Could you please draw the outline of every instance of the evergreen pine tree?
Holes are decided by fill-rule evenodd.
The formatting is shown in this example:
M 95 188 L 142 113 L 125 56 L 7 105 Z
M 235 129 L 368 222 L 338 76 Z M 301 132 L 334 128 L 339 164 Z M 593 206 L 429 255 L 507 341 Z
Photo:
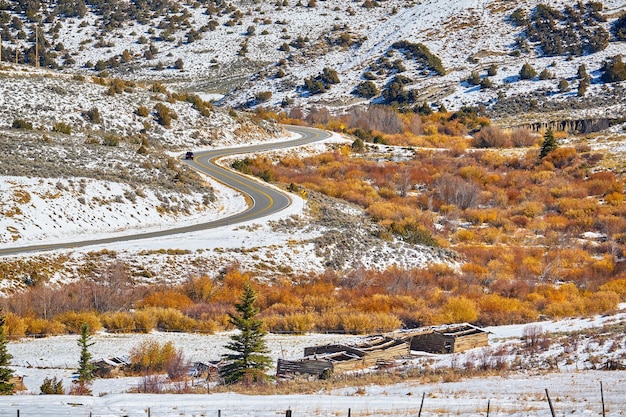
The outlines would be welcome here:
M 236 314 L 230 314 L 230 323 L 240 331 L 231 337 L 231 342 L 227 344 L 226 348 L 234 352 L 222 356 L 229 363 L 221 369 L 220 374 L 228 385 L 242 381 L 262 381 L 266 379 L 265 371 L 269 368 L 272 361 L 270 357 L 265 354 L 269 353 L 264 339 L 265 333 L 262 328 L 263 324 L 262 320 L 255 318 L 259 311 L 254 305 L 257 295 L 248 282 L 244 288 L 244 292 L 240 298 L 239 303 L 235 303 Z
M 78 344 L 81 349 L 81 351 L 77 373 L 78 377 L 75 382 L 76 386 L 74 393 L 81 395 L 89 395 L 91 392 L 89 387 L 94 378 L 94 373 L 95 367 L 91 362 L 92 356 L 88 348 L 94 344 L 91 340 L 93 338 L 89 334 L 89 326 L 84 322 L 81 327 L 81 334 L 78 340 Z
M 544 135 L 544 140 L 541 147 L 540 154 L 539 158 L 542 159 L 548 155 L 551 152 L 558 148 L 558 144 L 556 139 L 551 129 L 548 129 Z
M 5 335 L 5 319 L 4 315 L 0 315 L 0 395 L 11 395 L 14 390 L 14 384 L 10 382 L 10 381 L 13 376 L 13 371 L 6 367 L 10 364 L 12 356 L 7 349 L 7 341 Z

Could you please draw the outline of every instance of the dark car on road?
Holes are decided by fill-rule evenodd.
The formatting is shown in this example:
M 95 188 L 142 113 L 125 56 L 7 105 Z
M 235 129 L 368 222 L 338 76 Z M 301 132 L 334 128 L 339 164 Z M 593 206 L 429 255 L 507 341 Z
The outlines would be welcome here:
M 194 157 L 194 153 L 190 151 L 187 151 L 185 155 L 185 159 L 193 159 Z

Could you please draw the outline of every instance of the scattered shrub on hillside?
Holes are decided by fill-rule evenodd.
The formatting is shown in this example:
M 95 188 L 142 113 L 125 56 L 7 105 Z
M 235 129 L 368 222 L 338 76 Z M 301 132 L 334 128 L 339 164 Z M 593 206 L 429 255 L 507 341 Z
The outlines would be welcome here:
M 524 26 L 528 24 L 529 20 L 527 12 L 524 9 L 518 8 L 513 11 L 509 18 L 511 22 L 517 26 Z
M 120 137 L 114 134 L 110 133 L 109 134 L 105 134 L 104 139 L 103 137 L 102 145 L 106 146 L 115 147 L 119 146 L 120 142 Z
M 272 91 L 263 91 L 256 93 L 254 97 L 255 102 L 259 103 L 263 103 L 266 102 L 271 99 L 272 95 Z
M 439 57 L 431 53 L 426 45 L 419 43 L 415 44 L 408 41 L 399 41 L 392 44 L 392 48 L 400 50 L 404 50 L 411 54 L 411 55 L 415 60 L 434 72 L 439 75 L 445 75 L 445 69 Z
M 626 41 L 626 12 L 623 12 L 620 16 L 615 22 L 612 27 L 612 31 L 614 36 L 616 40 L 622 41 Z
M 554 75 L 546 68 L 545 68 L 540 72 L 539 76 L 539 79 L 542 80 L 546 80 L 554 78 Z
M 55 123 L 52 129 L 52 131 L 69 135 L 70 133 L 71 135 L 71 125 L 68 124 L 63 122 L 59 122 Z
M 354 94 L 361 97 L 370 98 L 377 96 L 380 92 L 376 86 L 373 82 L 368 80 L 361 83 L 356 86 L 354 90 Z
M 159 124 L 166 128 L 170 128 L 172 119 L 177 119 L 178 115 L 172 110 L 164 104 L 159 102 L 154 107 L 156 114 L 156 119 Z
M 102 123 L 102 119 L 98 108 L 96 107 L 92 107 L 91 109 L 87 110 L 82 113 L 85 118 L 92 123 L 94 123 L 98 124 Z
M 480 88 L 482 89 L 486 89 L 493 88 L 493 83 L 489 77 L 486 77 L 482 79 L 480 83 Z
M 17 129 L 33 130 L 33 126 L 31 122 L 28 122 L 22 119 L 14 119 L 13 123 L 12 124 L 12 128 Z
M 519 73 L 520 79 L 525 80 L 533 79 L 533 78 L 537 76 L 536 70 L 528 63 L 524 63 Z
M 312 94 L 318 94 L 326 92 L 333 84 L 338 84 L 340 81 L 336 70 L 332 69 L 328 67 L 325 67 L 322 72 L 315 77 L 309 77 L 304 80 L 304 88 Z
M 603 73 L 601 77 L 603 81 L 607 83 L 611 83 L 618 82 L 626 80 L 626 66 L 622 59 L 622 55 L 618 55 L 608 59 L 603 65 L 602 68 Z
M 141 105 L 136 109 L 135 114 L 136 114 L 141 117 L 147 117 L 149 114 L 149 110 L 146 106 L 142 105 Z
M 471 85 L 477 86 L 475 85 L 480 85 L 481 81 L 481 78 L 478 72 L 476 71 L 472 71 L 470 75 L 467 79 L 466 81 Z
M 593 53 L 603 50 L 608 46 L 609 38 L 609 33 L 602 25 L 607 19 L 599 13 L 603 6 L 598 2 L 589 2 L 584 4 L 580 2 L 573 6 L 566 5 L 561 11 L 544 4 L 539 4 L 532 13 L 529 21 L 525 26 L 524 35 L 531 42 L 536 43 L 543 54 L 549 56 L 561 55 L 580 56 L 586 53 Z
M 129 88 L 125 82 L 119 78 L 117 78 L 117 77 L 110 81 L 109 88 L 107 91 L 107 95 L 113 96 L 116 94 L 120 94 L 124 92 Z

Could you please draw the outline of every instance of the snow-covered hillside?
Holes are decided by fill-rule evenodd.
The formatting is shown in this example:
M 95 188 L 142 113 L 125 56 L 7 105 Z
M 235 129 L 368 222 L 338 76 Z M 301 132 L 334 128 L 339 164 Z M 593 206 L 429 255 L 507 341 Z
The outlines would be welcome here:
M 82 17 L 57 11 L 55 2 L 42 6 L 37 15 L 47 17 L 40 25 L 57 65 L 63 64 L 67 71 L 93 75 L 103 71 L 126 79 L 143 80 L 162 79 L 185 91 L 226 94 L 222 103 L 231 106 L 264 105 L 292 107 L 318 105 L 340 108 L 367 101 L 352 94 L 353 89 L 362 82 L 368 69 L 382 57 L 391 63 L 401 60 L 403 68 L 384 74 L 375 74 L 374 84 L 382 91 L 397 72 L 413 80 L 407 88 L 416 93 L 419 102 L 442 103 L 451 110 L 466 105 L 489 104 L 530 92 L 549 101 L 575 100 L 575 93 L 558 91 L 559 79 L 575 80 L 577 67 L 584 62 L 593 78 L 587 96 L 607 96 L 598 103 L 584 105 L 615 115 L 623 111 L 599 81 L 599 69 L 607 57 L 626 53 L 626 43 L 611 41 L 603 51 L 578 56 L 541 57 L 535 47 L 516 55 L 514 46 L 523 29 L 511 23 L 510 15 L 517 8 L 530 12 L 539 4 L 547 4 L 539 0 L 512 2 L 493 0 L 395 0 L 346 3 L 340 0 L 312 2 L 290 1 L 266 2 L 235 1 L 219 7 L 173 0 L 147 16 L 118 18 L 92 6 L 85 7 Z M 392 47 L 398 40 L 423 44 L 440 59 L 446 71 L 444 75 L 432 75 L 416 62 Z M 335 69 L 341 82 L 324 93 L 311 95 L 303 88 L 304 80 L 319 74 L 326 67 Z M 18 24 L 6 26 L 13 41 L 4 38 L 6 60 L 15 44 L 23 50 L 33 45 L 31 21 L 23 14 L 16 14 L 24 22 L 21 31 L 28 34 L 27 39 L 19 39 Z M 464 82 L 473 70 L 482 73 L 493 64 L 498 67 L 497 74 L 490 77 L 493 87 L 482 89 Z M 621 0 L 604 0 L 602 14 L 607 20 L 602 25 L 607 31 L 626 8 Z M 518 76 L 522 64 L 529 62 L 539 71 L 548 68 L 553 75 L 551 79 L 521 81 Z M 546 3 L 559 10 L 576 2 L 560 0 Z M 258 93 L 267 93 L 260 101 Z

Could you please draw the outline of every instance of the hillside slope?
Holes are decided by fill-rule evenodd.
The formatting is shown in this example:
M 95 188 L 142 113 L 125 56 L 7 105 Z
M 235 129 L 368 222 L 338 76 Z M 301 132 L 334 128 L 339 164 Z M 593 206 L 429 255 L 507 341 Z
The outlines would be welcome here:
M 19 62 L 34 62 L 34 22 L 40 21 L 40 63 L 86 74 L 110 73 L 128 79 L 161 79 L 176 85 L 176 89 L 227 95 L 220 103 L 232 106 L 283 106 L 287 108 L 317 105 L 338 109 L 360 103 L 389 101 L 385 94 L 397 75 L 405 76 L 406 90 L 412 94 L 408 105 L 420 104 L 424 101 L 454 109 L 464 105 L 482 104 L 493 108 L 493 115 L 518 114 L 520 99 L 524 110 L 552 111 L 565 108 L 615 115 L 623 111 L 620 88 L 604 88 L 600 69 L 607 58 L 626 53 L 626 43 L 611 32 L 618 16 L 626 11 L 623 1 L 613 0 L 586 4 L 581 11 L 570 1 L 549 2 L 549 6 L 561 17 L 549 24 L 567 28 L 574 20 L 566 20 L 569 13 L 580 14 L 580 24 L 566 36 L 576 37 L 573 50 L 569 40 L 559 40 L 568 47 L 557 53 L 548 50 L 524 25 L 512 21 L 513 12 L 525 13 L 525 19 L 531 18 L 543 2 L 536 0 L 513 2 L 493 0 L 395 0 L 346 3 L 338 0 L 304 2 L 284 1 L 259 3 L 246 1 L 189 3 L 172 0 L 163 2 L 147 1 L 140 6 L 116 7 L 116 2 L 100 2 L 91 0 L 80 8 L 81 2 L 75 2 L 73 8 L 61 1 L 44 3 L 36 10 L 22 2 L 4 12 L 0 22 L 4 21 L 4 60 L 13 59 L 15 44 L 20 49 Z M 443 71 L 433 71 L 418 57 L 397 46 L 399 42 L 424 45 L 431 54 L 441 60 Z M 319 76 L 325 67 L 336 71 L 339 83 L 326 85 L 325 92 L 312 92 L 305 87 L 305 81 Z M 583 98 L 576 98 L 576 74 L 581 63 L 587 65 L 591 83 Z M 551 78 L 520 80 L 519 73 L 523 63 L 530 63 L 538 73 L 545 69 L 551 73 Z M 498 68 L 489 78 L 490 86 L 484 88 L 465 82 L 474 70 L 485 80 L 488 67 Z M 353 91 L 367 80 L 372 81 L 379 93 L 365 99 Z M 563 78 L 571 84 L 570 91 L 559 89 L 558 84 Z M 590 49 L 589 42 L 597 42 L 600 46 Z M 556 103 L 544 109 L 543 102 Z

